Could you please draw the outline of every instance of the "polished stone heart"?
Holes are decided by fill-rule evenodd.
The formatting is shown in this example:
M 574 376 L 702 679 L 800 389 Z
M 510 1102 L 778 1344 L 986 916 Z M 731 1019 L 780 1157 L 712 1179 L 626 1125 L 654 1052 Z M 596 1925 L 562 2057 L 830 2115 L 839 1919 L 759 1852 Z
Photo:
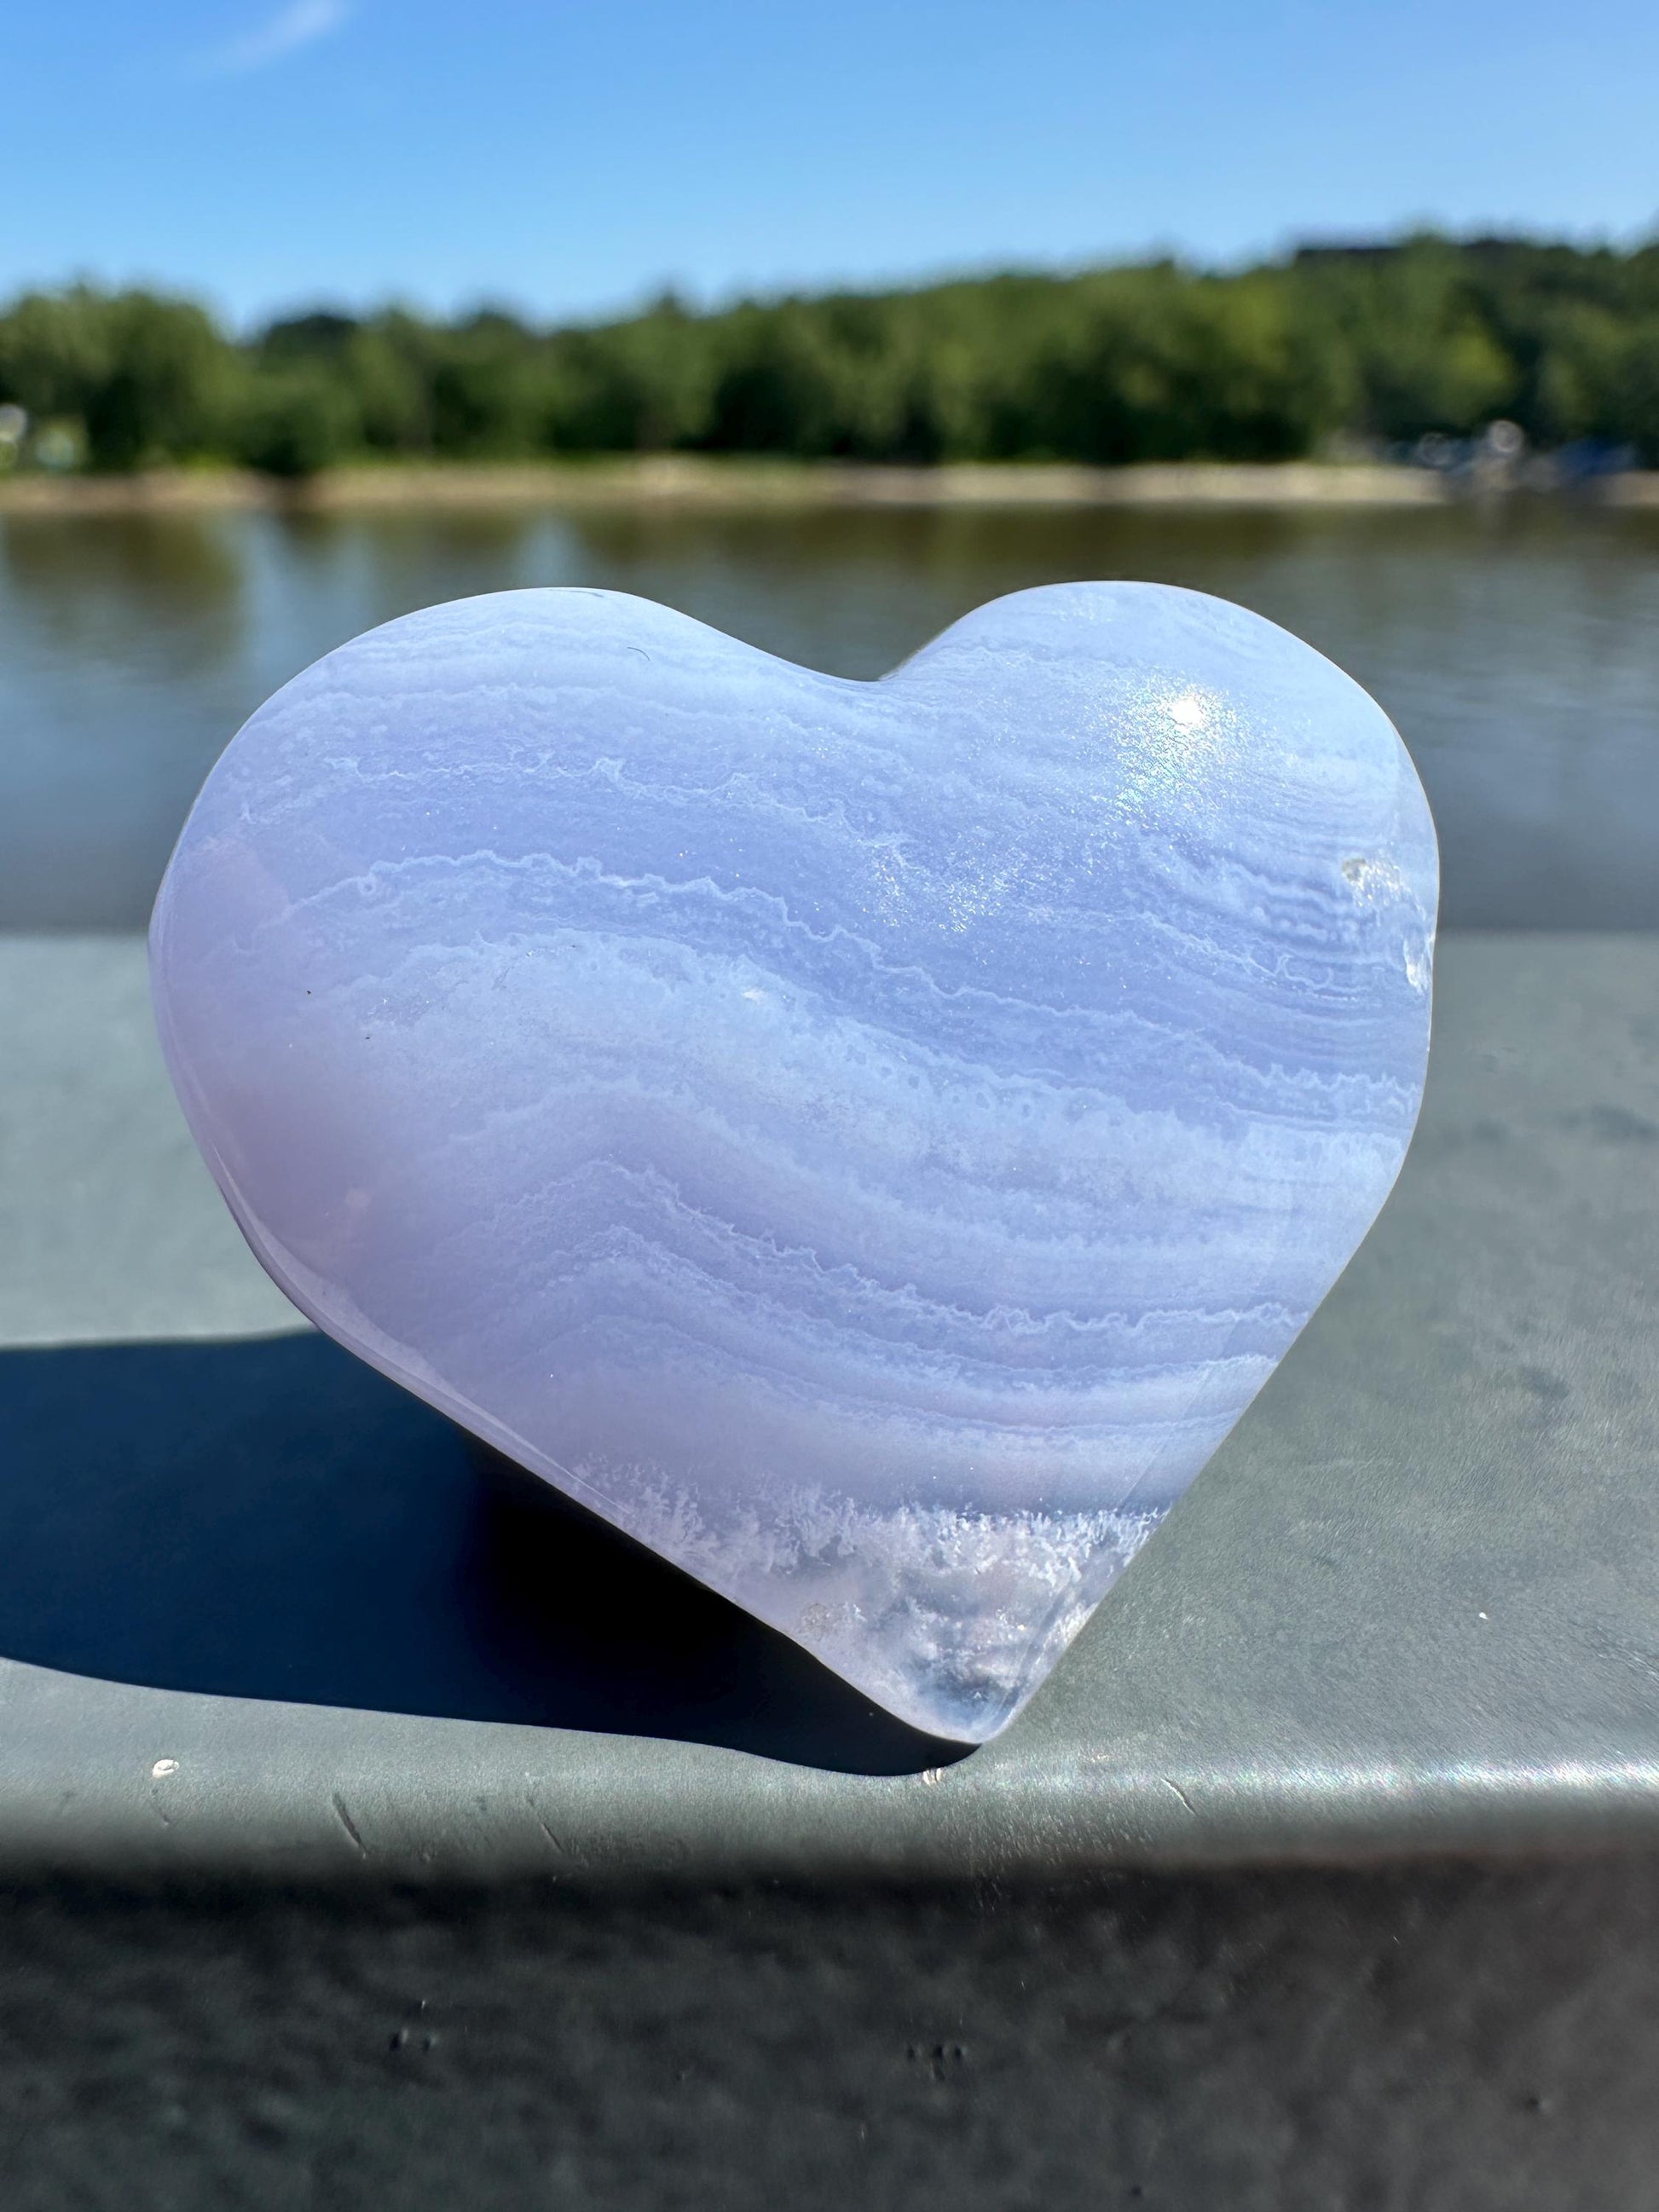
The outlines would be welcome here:
M 189 1121 L 256 1253 L 304 1313 L 354 1351 L 570 1494 L 804 1644 L 884 1705 L 927 1730 L 979 1741 L 1006 1724 L 1257 1391 L 1353 1251 L 1395 1179 L 1418 1114 L 1427 1047 L 1437 859 L 1425 796 L 1393 726 L 1350 678 L 1285 631 L 1225 602 L 1160 586 L 1081 584 L 1025 592 L 981 608 L 879 683 L 843 682 L 785 664 L 653 603 L 594 590 L 521 591 L 429 609 L 364 635 L 305 672 L 253 716 L 210 775 L 160 894 L 151 945 L 161 1037 Z

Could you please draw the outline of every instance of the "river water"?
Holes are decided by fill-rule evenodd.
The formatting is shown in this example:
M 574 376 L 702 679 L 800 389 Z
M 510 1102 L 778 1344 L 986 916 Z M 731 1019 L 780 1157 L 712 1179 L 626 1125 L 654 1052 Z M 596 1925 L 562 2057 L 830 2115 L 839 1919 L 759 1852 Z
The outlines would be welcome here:
M 659 599 L 777 653 L 848 677 L 880 673 L 976 602 L 1030 584 L 1079 577 L 1139 577 L 1179 583 L 1237 599 L 1299 632 L 1379 697 L 1412 748 L 1440 826 L 1446 923 L 1468 926 L 1659 927 L 1659 515 L 1519 501 L 1483 511 L 872 510 L 781 513 L 419 511 L 324 516 L 248 514 L 108 518 L 9 517 L 0 522 L 0 929 L 129 929 L 142 927 L 173 840 L 204 775 L 241 720 L 275 687 L 319 654 L 368 625 L 444 598 L 532 584 L 597 583 Z

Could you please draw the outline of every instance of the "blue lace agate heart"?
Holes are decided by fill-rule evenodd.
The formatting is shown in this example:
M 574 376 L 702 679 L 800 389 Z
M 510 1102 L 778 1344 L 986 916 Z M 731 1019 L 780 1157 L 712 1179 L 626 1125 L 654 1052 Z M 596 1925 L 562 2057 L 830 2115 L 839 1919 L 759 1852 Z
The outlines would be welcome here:
M 882 682 L 842 682 L 781 662 L 659 605 L 601 591 L 521 591 L 433 608 L 358 638 L 280 690 L 229 746 L 191 814 L 158 901 L 151 941 L 161 1032 L 189 1121 L 257 1255 L 307 1316 L 378 1368 L 816 1653 L 884 1705 L 929 1731 L 980 1741 L 1004 1726 L 1262 1384 L 1373 1220 L 1406 1152 L 1425 1073 L 1437 860 L 1431 817 L 1409 759 L 1383 713 L 1335 666 L 1266 620 L 1193 592 L 1120 583 L 1030 590 L 979 609 Z

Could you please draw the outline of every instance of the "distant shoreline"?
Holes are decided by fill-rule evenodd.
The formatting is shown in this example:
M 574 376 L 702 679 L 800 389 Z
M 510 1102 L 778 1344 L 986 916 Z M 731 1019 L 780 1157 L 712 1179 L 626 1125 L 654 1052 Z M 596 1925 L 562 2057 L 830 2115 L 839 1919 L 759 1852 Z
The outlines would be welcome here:
M 1135 465 L 1115 469 L 1027 463 L 946 465 L 933 467 L 722 459 L 675 454 L 549 463 L 361 465 L 291 483 L 235 470 L 168 470 L 134 475 L 0 477 L 0 515 L 105 515 L 267 509 L 307 513 L 360 512 L 410 507 L 658 507 L 741 511 L 762 508 L 1002 507 L 1415 507 L 1453 506 L 1504 484 L 1473 484 L 1432 471 L 1379 464 L 1232 464 L 1199 462 Z M 1582 488 L 1599 505 L 1659 507 L 1659 471 L 1607 476 Z

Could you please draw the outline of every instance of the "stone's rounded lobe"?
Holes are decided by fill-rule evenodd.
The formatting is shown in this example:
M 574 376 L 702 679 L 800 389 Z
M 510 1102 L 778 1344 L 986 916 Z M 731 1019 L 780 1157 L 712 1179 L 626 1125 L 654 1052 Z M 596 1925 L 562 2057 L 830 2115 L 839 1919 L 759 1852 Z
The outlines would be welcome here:
M 364 635 L 304 672 L 252 717 L 212 773 L 157 900 L 151 951 L 161 1037 L 191 1125 L 258 1255 L 308 1316 L 393 1377 L 789 1635 L 919 1727 L 975 1741 L 1003 1726 L 1254 1395 L 1366 1231 L 1404 1157 L 1425 1073 L 1437 873 L 1433 828 L 1408 756 L 1377 706 L 1305 644 L 1232 605 L 1160 586 L 1082 584 L 1026 592 L 981 608 L 880 683 L 841 682 L 780 662 L 658 605 L 602 591 L 521 591 L 433 608 Z

